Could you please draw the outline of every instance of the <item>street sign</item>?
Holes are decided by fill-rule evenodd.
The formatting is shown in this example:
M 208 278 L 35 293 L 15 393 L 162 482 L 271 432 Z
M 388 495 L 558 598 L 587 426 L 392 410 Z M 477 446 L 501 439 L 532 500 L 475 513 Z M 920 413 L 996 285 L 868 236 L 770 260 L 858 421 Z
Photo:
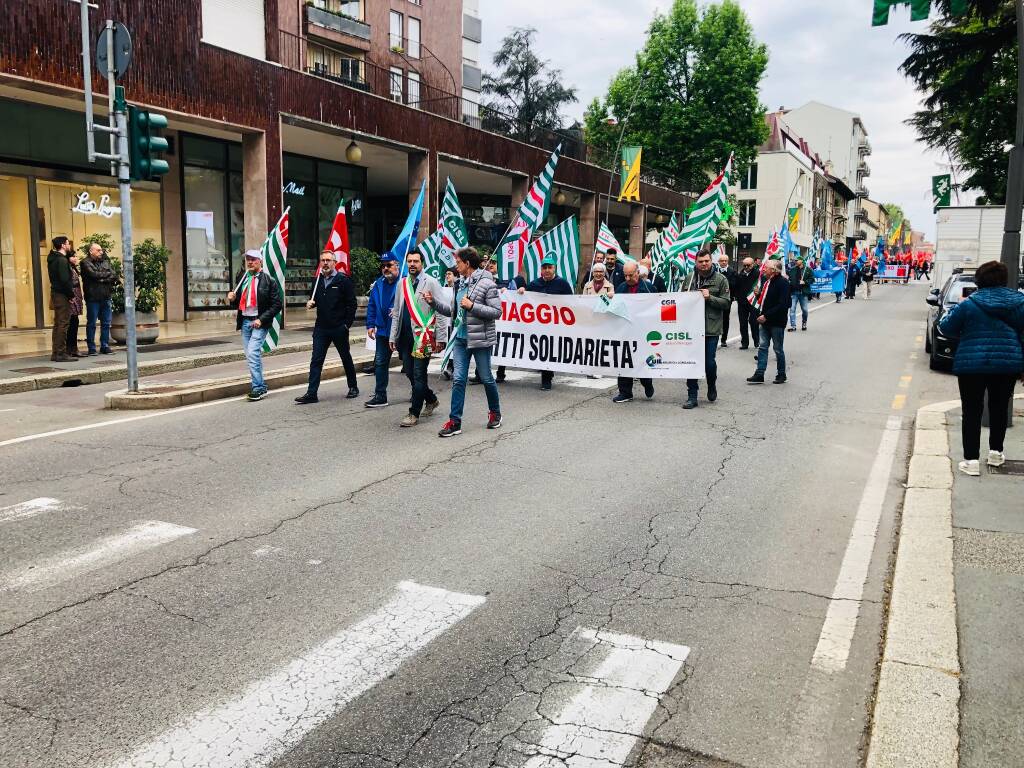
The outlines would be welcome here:
M 97 40 L 96 46 L 95 61 L 98 70 L 105 76 L 108 71 L 108 36 L 113 33 L 113 60 L 115 77 L 119 78 L 123 76 L 131 62 L 133 48 L 130 34 L 126 27 L 119 22 L 115 22 L 112 28 L 102 30 Z

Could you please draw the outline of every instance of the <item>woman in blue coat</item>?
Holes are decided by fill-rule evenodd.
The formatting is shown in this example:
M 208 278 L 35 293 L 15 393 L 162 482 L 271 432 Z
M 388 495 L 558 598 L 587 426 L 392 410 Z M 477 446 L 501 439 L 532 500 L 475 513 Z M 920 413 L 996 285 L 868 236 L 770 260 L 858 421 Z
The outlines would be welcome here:
M 959 462 L 959 469 L 967 475 L 979 476 L 981 418 L 986 390 L 988 394 L 990 426 L 988 466 L 999 467 L 1006 461 L 1003 453 L 1008 410 L 1016 380 L 1024 371 L 1024 295 L 1007 287 L 1008 271 L 1006 266 L 996 260 L 980 265 L 975 274 L 977 290 L 954 307 L 939 323 L 939 329 L 946 336 L 960 339 L 952 368 L 958 379 L 963 413 L 962 426 L 964 461 Z

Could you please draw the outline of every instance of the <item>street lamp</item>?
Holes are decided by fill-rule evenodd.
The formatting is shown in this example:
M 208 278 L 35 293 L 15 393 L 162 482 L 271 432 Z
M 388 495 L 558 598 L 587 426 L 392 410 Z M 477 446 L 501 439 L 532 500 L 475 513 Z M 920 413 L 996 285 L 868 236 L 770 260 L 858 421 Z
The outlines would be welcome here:
M 345 150 L 345 156 L 347 161 L 354 164 L 359 163 L 362 158 L 362 150 L 353 139 Z

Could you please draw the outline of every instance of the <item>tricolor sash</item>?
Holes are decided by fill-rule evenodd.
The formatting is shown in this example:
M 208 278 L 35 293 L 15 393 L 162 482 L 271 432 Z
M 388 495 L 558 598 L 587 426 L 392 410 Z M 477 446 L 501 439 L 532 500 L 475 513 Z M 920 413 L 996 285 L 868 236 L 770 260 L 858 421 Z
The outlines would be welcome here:
M 402 282 L 402 295 L 410 317 L 414 338 L 412 354 L 418 358 L 429 358 L 432 352 L 435 338 L 435 313 L 432 308 L 426 313 L 422 312 L 417 304 L 411 276 L 407 276 Z

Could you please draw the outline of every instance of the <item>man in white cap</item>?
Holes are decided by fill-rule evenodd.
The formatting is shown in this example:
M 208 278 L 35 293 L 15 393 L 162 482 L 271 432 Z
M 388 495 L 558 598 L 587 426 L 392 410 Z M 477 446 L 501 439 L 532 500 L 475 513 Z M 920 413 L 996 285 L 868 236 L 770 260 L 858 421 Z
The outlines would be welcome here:
M 264 382 L 262 364 L 262 345 L 275 316 L 283 310 L 283 299 L 281 289 L 277 282 L 262 271 L 263 259 L 261 251 L 252 249 L 245 252 L 245 264 L 246 270 L 235 289 L 227 294 L 229 305 L 237 310 L 236 329 L 240 329 L 251 378 L 251 390 L 248 396 L 249 401 L 257 401 L 266 397 L 268 390 Z

